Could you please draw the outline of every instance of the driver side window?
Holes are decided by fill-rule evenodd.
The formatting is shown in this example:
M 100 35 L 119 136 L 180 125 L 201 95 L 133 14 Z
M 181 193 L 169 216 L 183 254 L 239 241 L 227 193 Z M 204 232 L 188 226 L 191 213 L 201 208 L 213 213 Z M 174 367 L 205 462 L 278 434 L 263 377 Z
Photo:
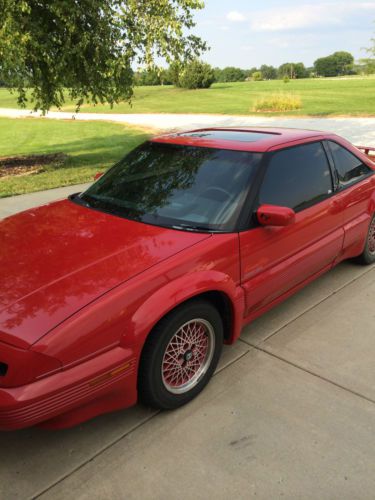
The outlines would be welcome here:
M 259 200 L 260 204 L 269 204 L 288 207 L 293 209 L 298 212 L 327 198 L 333 191 L 333 187 L 331 171 L 325 151 L 321 143 L 306 144 L 290 148 L 273 153 L 270 159 L 264 179 L 259 194 Z

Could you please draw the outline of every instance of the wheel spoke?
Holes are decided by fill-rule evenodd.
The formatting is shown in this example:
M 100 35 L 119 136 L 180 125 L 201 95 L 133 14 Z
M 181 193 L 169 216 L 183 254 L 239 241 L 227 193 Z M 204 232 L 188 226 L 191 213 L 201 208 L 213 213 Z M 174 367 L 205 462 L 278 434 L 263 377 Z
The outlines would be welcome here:
M 368 247 L 369 251 L 371 254 L 375 254 L 375 218 L 374 218 L 370 226 L 368 238 Z
M 208 368 L 212 359 L 215 342 L 213 327 L 206 320 L 200 319 L 196 319 L 188 322 L 181 326 L 175 333 L 167 345 L 164 355 L 162 365 L 162 375 L 164 384 L 169 391 L 173 392 L 185 392 L 195 386 Z

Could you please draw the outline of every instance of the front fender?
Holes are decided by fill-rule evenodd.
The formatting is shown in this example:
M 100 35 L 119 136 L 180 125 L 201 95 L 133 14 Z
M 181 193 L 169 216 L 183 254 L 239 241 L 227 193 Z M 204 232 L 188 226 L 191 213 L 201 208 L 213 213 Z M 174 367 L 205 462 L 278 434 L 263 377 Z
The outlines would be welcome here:
M 228 343 L 232 343 L 238 338 L 241 329 L 244 310 L 244 294 L 241 286 L 237 286 L 233 280 L 226 274 L 216 271 L 202 271 L 185 275 L 168 283 L 151 296 L 135 311 L 130 320 L 129 328 L 127 328 L 126 343 L 130 342 L 135 344 L 144 343 L 149 333 L 158 322 L 167 314 L 179 305 L 188 300 L 207 292 L 220 292 L 225 295 L 230 302 L 232 309 L 232 321 L 231 330 Z
M 159 320 L 176 306 L 201 293 L 217 291 L 225 294 L 232 306 L 233 316 L 232 326 L 228 342 L 232 342 L 238 337 L 242 324 L 244 305 L 243 289 L 239 286 L 239 259 L 238 236 L 230 234 L 209 238 L 205 242 L 203 249 L 201 244 L 190 248 L 188 253 L 182 252 L 111 290 L 81 309 L 61 323 L 32 346 L 33 350 L 50 355 L 60 360 L 64 366 L 71 366 L 95 356 L 116 345 L 131 347 L 138 356 L 149 333 Z

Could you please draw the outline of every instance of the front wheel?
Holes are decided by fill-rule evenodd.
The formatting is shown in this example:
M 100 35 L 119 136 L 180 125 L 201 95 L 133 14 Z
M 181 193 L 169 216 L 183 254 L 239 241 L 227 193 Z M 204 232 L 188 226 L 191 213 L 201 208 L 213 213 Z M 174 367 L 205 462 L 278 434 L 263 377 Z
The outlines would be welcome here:
M 361 264 L 368 265 L 375 263 L 375 215 L 374 215 L 370 224 L 365 247 L 364 252 L 360 255 L 358 259 Z
M 160 409 L 174 409 L 187 403 L 200 393 L 207 384 L 214 372 L 221 354 L 223 339 L 223 325 L 220 315 L 215 307 L 206 301 L 192 301 L 177 308 L 159 322 L 150 335 L 146 342 L 141 358 L 138 382 L 138 388 L 140 399 L 145 404 Z

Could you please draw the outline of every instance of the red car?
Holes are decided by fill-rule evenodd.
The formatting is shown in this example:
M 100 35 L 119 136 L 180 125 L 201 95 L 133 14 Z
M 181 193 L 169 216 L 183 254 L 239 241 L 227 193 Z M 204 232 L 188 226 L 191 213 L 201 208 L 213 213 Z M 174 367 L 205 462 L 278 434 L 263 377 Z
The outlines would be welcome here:
M 364 264 L 375 263 L 375 167 L 369 147 L 363 152 L 336 135 L 313 131 L 282 129 L 206 129 L 157 137 L 131 152 L 83 193 L 4 219 L 0 224 L 0 429 L 7 430 L 39 424 L 50 428 L 67 427 L 102 413 L 133 405 L 138 400 L 160 409 L 174 409 L 188 402 L 204 388 L 217 366 L 223 343 L 231 344 L 239 337 L 242 327 L 345 259 L 356 257 Z

